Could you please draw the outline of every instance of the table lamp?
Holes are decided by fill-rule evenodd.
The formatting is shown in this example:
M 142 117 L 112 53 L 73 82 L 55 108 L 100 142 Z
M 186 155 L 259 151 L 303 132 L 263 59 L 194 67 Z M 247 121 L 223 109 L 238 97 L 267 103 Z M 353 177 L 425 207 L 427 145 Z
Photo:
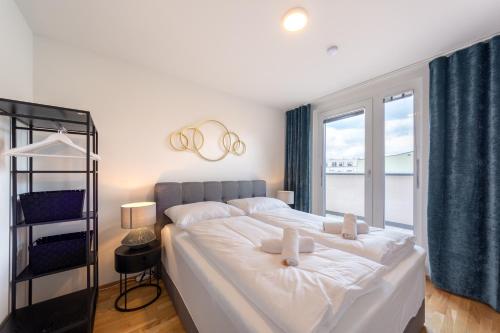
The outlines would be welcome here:
M 278 199 L 290 205 L 294 204 L 294 191 L 280 190 L 278 191 L 277 192 L 277 199 Z
M 121 206 L 121 225 L 122 229 L 132 229 L 121 242 L 124 245 L 134 249 L 146 247 L 157 238 L 152 227 L 156 222 L 156 202 L 137 202 L 135 203 L 129 203 Z

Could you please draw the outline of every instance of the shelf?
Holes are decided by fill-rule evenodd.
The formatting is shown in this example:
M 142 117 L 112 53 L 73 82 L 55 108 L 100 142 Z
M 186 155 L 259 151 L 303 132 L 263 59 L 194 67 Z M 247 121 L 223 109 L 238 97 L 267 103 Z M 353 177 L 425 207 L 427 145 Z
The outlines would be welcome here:
M 11 173 L 24 174 L 37 174 L 35 173 L 42 174 L 59 174 L 64 173 L 81 174 L 85 174 L 88 172 L 84 170 L 34 170 L 30 171 L 26 170 L 18 170 L 16 171 L 11 171 Z M 92 174 L 96 171 L 91 170 L 88 173 Z
M 97 298 L 98 274 L 97 210 L 98 196 L 98 175 L 97 161 L 91 161 L 91 166 L 80 165 L 74 169 L 52 170 L 33 170 L 33 160 L 28 158 L 28 167 L 21 167 L 19 171 L 19 158 L 10 158 L 12 165 L 10 195 L 11 200 L 12 228 L 15 236 L 20 228 L 29 227 L 30 242 L 32 237 L 32 227 L 79 221 L 78 228 L 85 224 L 85 231 L 95 233 L 93 247 L 84 250 L 90 256 L 88 265 L 86 258 L 76 266 L 67 267 L 40 274 L 34 274 L 29 267 L 19 267 L 24 270 L 17 275 L 18 264 L 16 259 L 20 252 L 18 237 L 13 237 L 10 245 L 11 251 L 10 269 L 1 267 L 11 273 L 10 286 L 10 309 L 14 309 L 0 326 L 0 332 L 30 333 L 49 332 L 55 333 L 70 332 L 91 332 L 95 314 L 95 306 Z M 94 212 L 83 213 L 81 217 L 76 218 L 34 223 L 26 222 L 22 216 L 22 212 L 18 199 L 20 181 L 25 175 L 29 176 L 26 181 L 29 191 L 33 190 L 38 174 L 55 175 L 71 174 L 87 176 L 87 182 L 85 187 L 87 198 L 87 208 L 93 206 Z M 10 118 L 11 142 L 13 148 L 18 146 L 18 133 L 27 134 L 28 142 L 32 142 L 34 134 L 39 132 L 54 133 L 63 129 L 69 134 L 81 135 L 86 141 L 86 151 L 97 151 L 98 143 L 98 133 L 90 112 L 62 107 L 5 99 L 0 98 L 0 118 L 5 116 Z M 32 282 L 41 277 L 86 267 L 92 264 L 93 274 L 86 274 L 86 285 L 94 284 L 95 288 L 90 288 L 45 301 L 19 309 L 17 305 L 17 283 L 24 281 L 30 282 L 27 292 L 27 299 L 32 300 L 33 290 L 44 287 Z
M 55 129 L 54 129 L 39 127 L 24 127 L 16 126 L 16 130 L 34 131 L 41 132 L 57 133 L 59 131 Z M 86 135 L 88 134 L 84 131 L 68 131 L 65 133 L 69 134 L 80 135 Z M 93 133 L 90 133 L 90 136 L 93 136 Z
M 44 276 L 51 275 L 71 270 L 86 267 L 87 265 L 85 261 L 84 263 L 74 266 L 62 268 L 55 270 L 43 273 L 36 274 L 31 271 L 31 269 L 29 265 L 16 277 L 16 283 L 26 281 L 33 279 L 39 278 Z M 90 254 L 90 265 L 94 265 L 95 260 L 94 259 L 94 253 L 93 250 Z
M 7 318 L 5 323 L 0 330 L 0 333 L 29 333 L 52 332 L 87 332 L 88 325 L 92 322 L 92 320 L 96 297 L 96 288 L 92 288 L 82 290 L 35 304 L 33 305 L 18 309 Z
M 92 119 L 88 111 L 79 110 L 60 107 L 6 99 L 0 99 L 0 115 L 12 117 L 17 119 L 29 127 L 57 130 L 63 125 L 68 131 L 85 132 L 93 133 L 94 128 Z M 90 125 L 87 130 L 87 115 L 89 118 Z
M 60 220 L 49 221 L 43 222 L 31 223 L 27 223 L 23 220 L 24 221 L 19 221 L 15 226 L 14 224 L 14 228 L 21 228 L 25 227 L 42 225 L 51 224 L 64 223 L 68 222 L 81 221 L 88 219 L 85 211 L 83 214 L 82 212 L 82 216 L 83 217 Z M 89 215 L 89 219 L 93 219 L 97 217 L 97 213 L 96 215 L 92 210 Z

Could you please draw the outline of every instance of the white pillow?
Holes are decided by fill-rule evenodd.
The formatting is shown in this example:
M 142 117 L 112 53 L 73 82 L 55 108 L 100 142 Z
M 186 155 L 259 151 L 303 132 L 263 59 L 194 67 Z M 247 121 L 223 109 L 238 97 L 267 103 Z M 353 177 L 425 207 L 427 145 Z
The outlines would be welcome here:
M 184 228 L 191 224 L 204 220 L 229 217 L 234 216 L 241 216 L 246 214 L 243 211 L 235 207 L 220 202 L 208 201 L 203 202 L 199 202 L 188 204 L 173 206 L 165 210 L 164 214 L 170 218 L 177 226 Z
M 278 199 L 267 197 L 254 197 L 252 198 L 236 199 L 228 201 L 227 203 L 238 208 L 242 210 L 247 214 L 252 214 L 259 211 L 267 211 L 280 208 L 290 208 L 286 203 Z

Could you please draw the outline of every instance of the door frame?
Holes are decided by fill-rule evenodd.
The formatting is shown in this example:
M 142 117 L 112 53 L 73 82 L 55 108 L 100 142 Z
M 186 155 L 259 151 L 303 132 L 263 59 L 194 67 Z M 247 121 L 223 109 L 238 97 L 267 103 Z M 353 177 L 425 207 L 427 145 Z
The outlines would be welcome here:
M 321 157 L 320 164 L 320 176 L 318 189 L 320 190 L 319 215 L 325 215 L 326 207 L 326 198 L 325 183 L 326 179 L 325 170 L 326 154 L 324 121 L 364 109 L 365 119 L 365 178 L 364 191 L 365 195 L 364 202 L 364 208 L 365 222 L 373 226 L 373 200 L 372 195 L 373 191 L 372 176 L 373 145 L 372 144 L 373 122 L 373 102 L 371 98 L 359 102 L 346 105 L 318 113 L 317 121 L 318 135 L 318 142 L 320 146 Z
M 409 90 L 414 90 L 415 152 L 415 165 L 414 190 L 414 232 L 418 243 L 426 248 L 427 242 L 426 214 L 428 179 L 428 165 L 429 127 L 428 105 L 429 73 L 427 65 L 414 66 L 379 77 L 323 97 L 312 103 L 313 109 L 313 118 L 312 127 L 313 133 L 312 190 L 312 207 L 315 214 L 322 214 L 324 207 L 324 201 L 320 186 L 320 178 L 323 165 L 323 153 L 320 148 L 323 137 L 321 123 L 318 119 L 322 114 L 346 105 L 354 104 L 358 101 L 372 99 L 373 128 L 376 132 L 373 138 L 373 147 L 384 147 L 384 112 L 383 97 Z M 385 202 L 384 195 L 385 185 L 383 152 L 373 151 L 372 170 L 373 193 L 372 218 L 374 226 L 383 227 Z

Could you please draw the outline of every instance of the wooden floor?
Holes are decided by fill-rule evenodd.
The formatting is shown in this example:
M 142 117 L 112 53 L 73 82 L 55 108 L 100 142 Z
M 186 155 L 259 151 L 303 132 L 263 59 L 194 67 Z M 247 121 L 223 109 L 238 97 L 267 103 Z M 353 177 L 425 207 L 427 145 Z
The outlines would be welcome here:
M 427 280 L 426 287 L 426 328 L 421 332 L 436 333 L 475 333 L 500 332 L 500 315 L 488 306 L 474 301 L 459 297 L 437 289 Z M 111 333 L 115 332 L 126 333 L 153 332 L 170 333 L 185 332 L 172 304 L 163 287 L 162 296 L 154 303 L 145 309 L 134 312 L 126 313 L 117 312 L 114 308 L 114 302 L 118 292 L 118 285 L 100 291 L 97 309 L 94 333 Z M 145 290 L 138 289 L 130 298 L 130 307 L 153 296 L 154 290 Z
M 157 301 L 144 309 L 128 313 L 115 310 L 114 306 L 115 300 L 120 291 L 117 285 L 100 290 L 99 295 L 94 328 L 94 333 L 137 333 L 141 332 L 154 333 L 170 333 L 185 332 L 172 304 L 166 293 L 166 290 L 162 283 L 162 295 Z M 128 306 L 133 307 L 139 304 L 143 304 L 154 297 L 157 291 L 153 288 L 143 288 L 132 291 L 128 299 Z
M 426 281 L 426 316 L 425 320 L 426 332 L 435 333 L 453 332 L 462 333 L 475 333 L 500 332 L 500 314 L 487 305 L 442 291 L 434 287 L 430 281 Z

